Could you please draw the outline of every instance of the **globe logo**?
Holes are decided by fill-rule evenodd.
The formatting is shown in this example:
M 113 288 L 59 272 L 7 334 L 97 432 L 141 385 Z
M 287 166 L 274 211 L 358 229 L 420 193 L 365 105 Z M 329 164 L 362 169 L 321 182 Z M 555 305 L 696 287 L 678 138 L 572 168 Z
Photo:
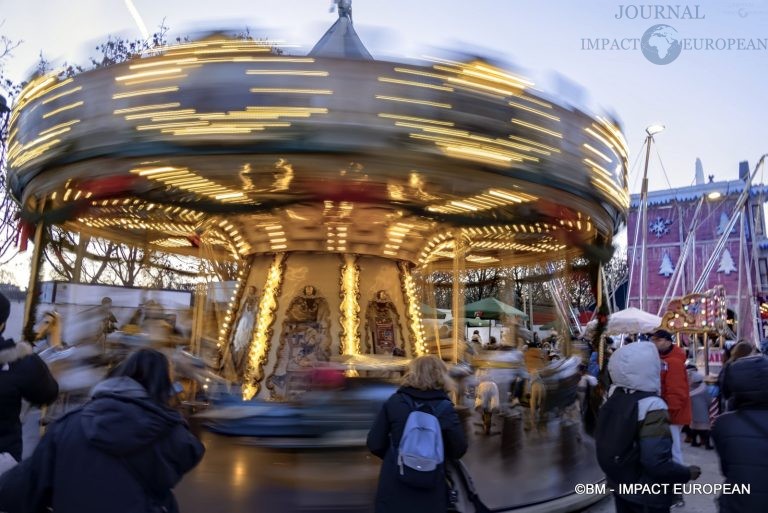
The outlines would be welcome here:
M 677 59 L 681 52 L 682 47 L 678 33 L 676 29 L 666 24 L 659 24 L 653 26 L 646 30 L 641 39 L 641 50 L 645 57 L 651 62 L 658 65 L 665 65 L 670 63 Z

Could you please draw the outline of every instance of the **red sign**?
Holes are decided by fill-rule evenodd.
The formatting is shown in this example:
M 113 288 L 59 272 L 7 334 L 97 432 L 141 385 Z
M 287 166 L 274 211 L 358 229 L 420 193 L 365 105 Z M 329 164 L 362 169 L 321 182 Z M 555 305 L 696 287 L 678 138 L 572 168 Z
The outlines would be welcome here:
M 718 365 L 722 364 L 722 350 L 718 349 L 710 349 L 709 352 L 709 363 L 712 364 L 718 364 Z
M 477 318 L 478 318 L 482 317 L 483 313 L 482 311 L 475 311 L 474 313 L 474 317 Z

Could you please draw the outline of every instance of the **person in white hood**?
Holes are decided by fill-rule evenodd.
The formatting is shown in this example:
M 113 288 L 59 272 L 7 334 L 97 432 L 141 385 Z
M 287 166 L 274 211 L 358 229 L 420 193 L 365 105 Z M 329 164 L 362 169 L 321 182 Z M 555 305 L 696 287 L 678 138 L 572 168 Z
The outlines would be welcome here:
M 620 347 L 611 357 L 608 368 L 613 383 L 607 401 L 600 410 L 595 438 L 598 461 L 606 476 L 608 484 L 613 490 L 617 513 L 657 513 L 668 512 L 674 500 L 673 485 L 698 478 L 701 472 L 699 467 L 679 465 L 672 460 L 672 441 L 666 403 L 660 398 L 660 360 L 656 346 L 647 342 L 638 342 Z M 620 484 L 642 486 L 638 493 L 625 493 Z M 666 489 L 667 493 L 657 493 Z

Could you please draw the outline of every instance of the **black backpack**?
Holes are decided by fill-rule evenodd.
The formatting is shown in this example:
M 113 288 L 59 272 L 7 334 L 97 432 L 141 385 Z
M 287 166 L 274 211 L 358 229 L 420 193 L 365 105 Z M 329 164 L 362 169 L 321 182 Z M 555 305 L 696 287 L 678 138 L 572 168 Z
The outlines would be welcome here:
M 610 483 L 635 483 L 641 474 L 638 432 L 638 403 L 641 399 L 658 395 L 652 392 L 636 391 L 630 394 L 625 388 L 617 388 L 614 392 L 600 409 L 595 430 L 596 452 L 598 462 Z

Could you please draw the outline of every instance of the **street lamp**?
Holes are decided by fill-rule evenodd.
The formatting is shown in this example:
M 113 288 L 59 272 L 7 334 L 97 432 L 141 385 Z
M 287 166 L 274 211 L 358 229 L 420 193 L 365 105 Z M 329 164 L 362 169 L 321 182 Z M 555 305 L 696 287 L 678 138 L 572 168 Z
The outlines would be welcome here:
M 4 158 L 5 140 L 5 136 L 7 124 L 10 118 L 10 114 L 11 110 L 8 106 L 6 98 L 0 94 L 0 162 Z
M 10 112 L 10 108 L 8 106 L 6 98 L 0 94 L 0 127 L 5 128 L 5 123 Z M 0 132 L 0 136 L 3 134 Z
M 710 200 L 715 200 L 719 199 L 722 195 L 722 193 L 718 191 L 713 191 L 707 194 L 707 198 Z
M 0 94 L 0 127 L 4 128 L 7 117 L 10 112 L 10 108 L 8 106 L 6 98 Z
M 661 124 L 655 124 L 648 126 L 646 129 L 646 133 L 647 133 L 649 137 L 651 137 L 656 134 L 662 132 L 665 128 L 665 126 Z

